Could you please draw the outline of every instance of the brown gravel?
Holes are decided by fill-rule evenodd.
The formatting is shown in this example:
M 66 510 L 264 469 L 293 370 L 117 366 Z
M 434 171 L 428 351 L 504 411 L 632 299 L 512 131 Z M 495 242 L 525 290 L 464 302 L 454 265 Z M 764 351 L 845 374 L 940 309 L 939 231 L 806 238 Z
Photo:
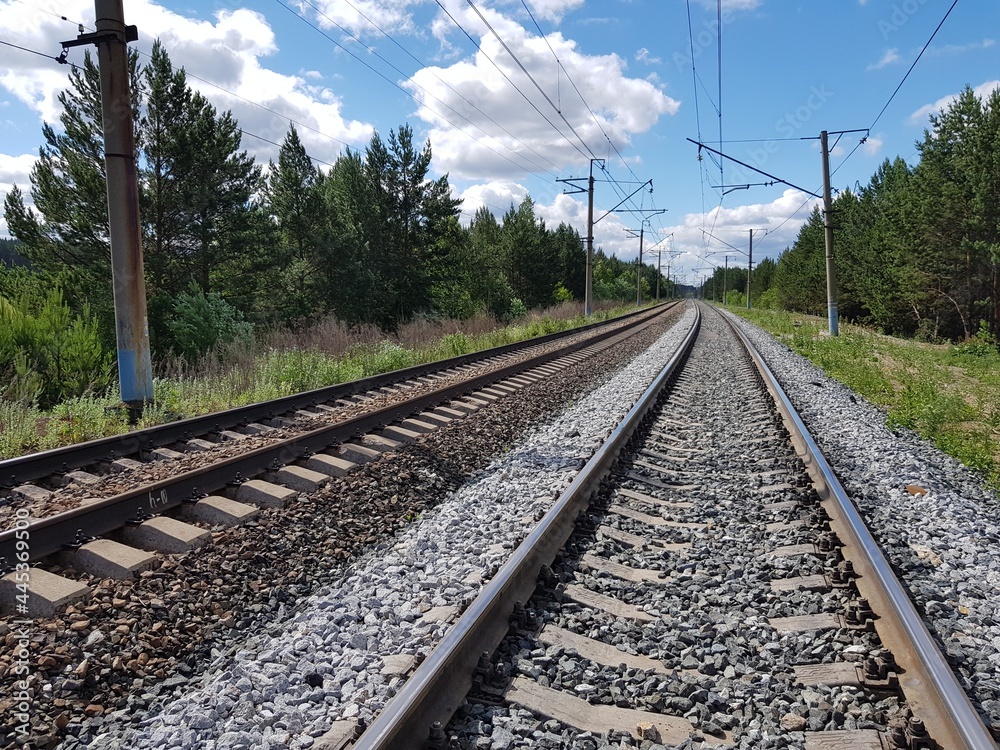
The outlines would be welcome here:
M 30 713 L 34 740 L 26 747 L 51 748 L 62 742 L 67 749 L 87 744 L 107 721 L 127 720 L 198 675 L 213 660 L 236 650 L 247 635 L 278 630 L 298 601 L 337 579 L 345 561 L 386 540 L 506 451 L 530 428 L 560 411 L 600 384 L 646 348 L 680 317 L 682 305 L 667 319 L 563 372 L 503 399 L 503 408 L 487 408 L 432 433 L 393 454 L 386 455 L 281 510 L 265 510 L 252 522 L 240 527 L 214 530 L 212 544 L 188 554 L 165 556 L 161 567 L 128 581 L 99 580 L 74 571 L 60 571 L 93 587 L 94 597 L 48 621 L 36 621 L 31 629 L 29 685 L 34 696 Z M 12 618 L 0 619 L 0 696 L 13 696 L 19 679 L 13 668 L 18 629 Z M 0 697 L 0 747 L 14 747 L 12 700 Z

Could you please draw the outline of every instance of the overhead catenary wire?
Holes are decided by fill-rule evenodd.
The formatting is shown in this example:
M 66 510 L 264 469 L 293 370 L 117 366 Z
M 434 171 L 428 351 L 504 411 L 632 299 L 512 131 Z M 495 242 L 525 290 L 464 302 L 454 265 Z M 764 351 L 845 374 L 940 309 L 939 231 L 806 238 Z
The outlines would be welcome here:
M 542 88 L 514 52 L 493 27 L 489 21 L 472 0 L 465 0 L 514 61 L 543 97 L 558 114 L 563 121 L 584 147 L 587 153 L 577 149 L 585 158 L 597 158 L 592 150 L 561 111 Z
M 570 74 L 556 54 L 527 3 L 526 0 L 521 0 L 522 4 L 557 63 L 558 69 L 562 70 L 570 84 L 581 101 L 587 109 L 593 120 L 604 136 L 609 146 L 613 150 L 638 183 L 640 179 L 628 164 L 619 150 L 610 137 Z
M 717 0 L 717 39 L 718 61 L 718 112 L 719 134 L 719 148 L 721 152 L 723 141 L 722 82 L 723 73 L 722 64 L 722 0 Z M 720 169 L 720 184 L 725 184 L 723 160 L 720 159 L 719 167 Z
M 957 4 L 959 0 L 954 0 L 946 12 L 906 72 L 901 80 L 869 127 L 869 131 L 873 129 L 893 100 L 926 50 L 929 46 Z
M 867 132 L 836 167 L 831 172 L 831 177 L 837 173 L 867 140 L 870 134 L 906 81 L 920 59 L 930 45 L 957 4 L 959 0 L 954 0 L 909 67 L 872 122 L 866 130 Z M 808 197 L 797 209 L 778 225 L 779 228 L 789 221 L 795 215 L 810 201 Z
M 894 99 L 908 78 L 923 55 L 930 45 L 957 4 L 958 0 L 953 1 L 899 82 L 867 129 L 869 134 L 875 127 Z M 831 171 L 831 176 L 836 173 L 867 140 L 868 134 L 866 134 L 837 167 Z
M 4 40 L 0 40 L 0 44 L 52 60 L 61 64 L 69 64 L 73 69 L 77 69 L 75 65 L 67 60 L 64 53 L 58 56 L 51 55 L 39 51 L 10 42 Z
M 44 57 L 51 59 L 62 64 L 68 64 L 75 70 L 77 69 L 75 64 L 66 60 L 64 57 L 56 57 L 8 42 L 0 39 L 0 44 L 12 47 Z M 263 141 L 280 148 L 281 144 L 275 142 L 262 136 L 257 135 L 240 127 L 241 134 Z M 335 165 L 307 154 L 310 159 L 321 164 L 331 167 Z M 186 75 L 209 84 L 214 85 L 209 82 L 189 74 L 185 71 Z M 233 92 L 222 89 L 228 93 L 243 99 Z M 252 104 L 256 104 L 249 100 L 245 100 Z M 266 109 L 263 105 L 256 105 Z M 272 112 L 274 110 L 267 110 Z M 273 114 L 280 114 L 275 112 Z
M 520 170 L 524 170 L 525 166 L 514 161 L 498 151 L 488 144 L 473 136 L 460 126 L 441 113 L 428 106 L 426 102 L 421 102 L 413 92 L 407 90 L 394 81 L 328 34 L 281 0 L 275 0 L 278 4 L 314 30 L 392 86 L 421 105 L 439 116 L 455 129 Z M 488 136 L 483 130 L 470 121 L 472 125 Z M 508 146 L 504 146 L 516 155 L 515 151 Z M 530 173 L 536 170 L 528 169 Z
M 497 32 L 489 21 L 472 0 L 465 0 L 487 28 L 547 101 L 590 153 L 590 158 L 596 160 L 590 147 L 582 138 L 565 116 L 560 107 L 548 96 L 507 43 Z M 556 132 L 586 158 L 586 154 L 561 131 L 531 100 L 488 54 L 484 52 L 481 46 L 469 32 L 448 10 L 441 2 L 437 0 L 437 4 L 448 17 L 466 36 L 473 44 L 494 66 L 530 105 L 550 123 Z M 563 72 L 601 130 L 610 146 L 624 163 L 628 166 L 621 153 L 604 130 L 592 109 L 567 71 L 562 67 Z M 605 172 L 614 188 L 619 195 L 627 194 L 607 169 L 606 165 L 601 164 L 600 168 Z M 561 64 L 535 20 L 540 35 L 545 41 L 560 67 Z M 525 8 L 534 20 L 530 10 L 525 3 Z M 637 181 L 635 173 L 628 167 Z
M 448 10 L 439 0 L 435 0 L 439 7 L 455 25 L 458 29 L 462 31 L 477 49 L 511 85 L 514 89 L 558 134 L 572 146 L 585 158 L 590 158 L 564 134 L 552 120 L 520 89 L 500 66 L 483 50 L 481 45 Z
M 517 144 L 549 164 L 557 171 L 565 171 L 547 157 L 525 143 L 444 79 L 433 72 L 426 62 L 417 57 L 350 0 L 342 0 L 381 34 L 423 69 L 431 71 L 435 78 L 468 105 L 513 140 Z M 312 8 L 315 12 L 342 30 L 346 34 L 360 44 L 364 44 L 358 37 L 328 15 L 309 0 L 299 0 Z M 407 75 L 371 47 L 366 47 L 369 51 L 402 75 Z M 466 117 L 464 118 L 489 137 L 488 133 Z M 433 96 L 424 88 L 414 83 L 429 96 Z M 432 97 L 447 106 L 448 105 L 436 97 Z M 456 114 L 462 115 L 449 106 Z

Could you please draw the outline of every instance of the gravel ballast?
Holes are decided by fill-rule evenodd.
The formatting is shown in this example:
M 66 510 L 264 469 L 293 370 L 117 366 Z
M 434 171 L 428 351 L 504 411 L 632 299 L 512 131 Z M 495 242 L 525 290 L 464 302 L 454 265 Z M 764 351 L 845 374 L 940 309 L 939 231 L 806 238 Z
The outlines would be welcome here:
M 394 692 L 393 678 L 381 673 L 385 665 L 380 654 L 427 655 L 447 626 L 436 619 L 443 607 L 465 607 L 534 523 L 536 514 L 548 508 L 664 364 L 690 326 L 694 313 L 689 310 L 674 327 L 602 386 L 516 444 L 514 448 L 387 543 L 376 545 L 329 589 L 310 598 L 284 621 L 248 638 L 233 657 L 220 656 L 196 684 L 187 684 L 184 694 L 160 705 L 155 711 L 116 722 L 90 744 L 94 747 L 309 748 L 338 718 L 369 720 Z

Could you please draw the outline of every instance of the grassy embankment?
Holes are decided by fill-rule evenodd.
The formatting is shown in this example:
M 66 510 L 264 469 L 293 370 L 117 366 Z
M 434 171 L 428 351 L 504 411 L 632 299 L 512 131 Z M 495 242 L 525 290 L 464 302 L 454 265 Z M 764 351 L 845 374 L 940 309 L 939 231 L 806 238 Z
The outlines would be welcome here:
M 960 345 L 937 345 L 889 337 L 852 325 L 842 325 L 838 339 L 819 334 L 827 329 L 827 319 L 794 313 L 730 308 L 786 343 L 792 350 L 806 357 L 831 376 L 887 412 L 889 426 L 910 428 L 933 443 L 941 450 L 981 473 L 993 488 L 1000 490 L 1000 352 L 995 345 L 976 340 Z
M 478 351 L 576 327 L 632 311 L 633 306 L 599 310 L 588 321 L 582 316 L 582 304 L 569 303 L 538 313 L 534 313 L 506 327 L 486 316 L 467 321 L 419 321 L 402 326 L 396 334 L 390 336 L 373 327 L 352 329 L 330 320 L 302 333 L 275 333 L 262 340 L 226 347 L 192 365 L 179 360 L 160 364 L 155 381 L 155 404 L 145 410 L 138 427 L 144 427 L 262 401 L 419 364 Z M 45 412 L 30 405 L 0 399 L 0 459 L 134 430 L 120 405 L 118 392 L 97 396 L 86 396 L 66 401 Z

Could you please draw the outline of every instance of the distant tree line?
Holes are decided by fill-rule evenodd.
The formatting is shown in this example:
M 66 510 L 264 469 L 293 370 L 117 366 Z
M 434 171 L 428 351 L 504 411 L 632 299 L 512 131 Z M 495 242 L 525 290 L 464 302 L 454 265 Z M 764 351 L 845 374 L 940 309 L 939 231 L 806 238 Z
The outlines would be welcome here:
M 980 335 L 1000 339 L 1000 91 L 996 90 L 982 100 L 968 87 L 941 112 L 930 117 L 930 126 L 916 146 L 921 160 L 912 168 L 902 158 L 886 159 L 866 185 L 839 193 L 833 203 L 839 314 L 845 319 L 875 326 L 890 334 L 953 341 Z M 802 228 L 795 243 L 780 255 L 767 286 L 756 269 L 753 275 L 753 295 L 762 304 L 825 316 L 827 300 L 823 217 L 817 208 Z
M 155 359 L 174 354 L 195 358 L 219 342 L 246 335 L 256 327 L 302 328 L 330 315 L 350 324 L 375 324 L 388 331 L 418 315 L 465 318 L 484 312 L 506 322 L 531 308 L 584 298 L 585 251 L 579 232 L 564 224 L 550 230 L 536 215 L 530 197 L 511 207 L 500 220 L 481 208 L 467 228 L 459 224 L 460 201 L 453 197 L 447 176 L 431 179 L 431 143 L 416 144 L 411 128 L 403 124 L 384 139 L 376 132 L 363 151 L 347 149 L 331 166 L 320 168 L 308 155 L 296 130 L 290 126 L 275 160 L 262 167 L 244 150 L 239 123 L 189 86 L 184 69 L 175 68 L 162 44 L 155 42 L 149 62 L 140 66 L 134 53 L 130 57 L 150 338 Z M 106 363 L 115 341 L 99 74 L 97 63 L 88 53 L 60 96 L 60 129 L 45 123 L 39 157 L 30 174 L 31 208 L 16 185 L 3 204 L 9 230 L 17 241 L 0 243 L 0 315 L 17 322 L 18 334 L 0 338 L 0 375 L 12 373 L 17 360 L 26 377 L 42 367 L 38 349 L 46 335 L 64 349 L 88 353 L 77 361 Z M 594 290 L 598 299 L 634 299 L 636 266 L 596 253 Z M 81 317 L 78 340 L 54 333 L 70 313 Z M 644 267 L 646 294 L 655 282 L 655 269 Z

